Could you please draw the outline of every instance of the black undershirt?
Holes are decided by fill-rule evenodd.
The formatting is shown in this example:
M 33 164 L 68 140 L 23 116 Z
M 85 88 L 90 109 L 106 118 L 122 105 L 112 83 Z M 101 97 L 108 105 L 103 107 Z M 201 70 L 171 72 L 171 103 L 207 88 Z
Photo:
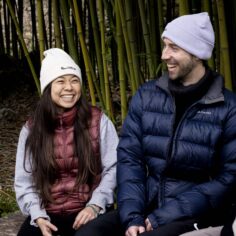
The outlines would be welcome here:
M 176 128 L 180 120 L 187 108 L 197 101 L 199 100 L 205 95 L 209 88 L 213 80 L 212 76 L 210 75 L 212 74 L 211 70 L 207 69 L 206 70 L 205 75 L 196 83 L 188 86 L 184 86 L 180 81 L 181 80 L 173 80 L 169 79 L 168 83 L 169 89 L 174 97 L 175 98 L 176 114 L 175 126 Z

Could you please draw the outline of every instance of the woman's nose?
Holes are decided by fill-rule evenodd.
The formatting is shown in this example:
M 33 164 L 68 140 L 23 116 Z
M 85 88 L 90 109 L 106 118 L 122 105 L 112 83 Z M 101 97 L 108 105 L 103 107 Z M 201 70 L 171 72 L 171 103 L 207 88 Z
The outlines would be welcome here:
M 72 85 L 71 82 L 66 82 L 65 85 L 65 89 L 70 89 L 68 90 L 72 89 Z

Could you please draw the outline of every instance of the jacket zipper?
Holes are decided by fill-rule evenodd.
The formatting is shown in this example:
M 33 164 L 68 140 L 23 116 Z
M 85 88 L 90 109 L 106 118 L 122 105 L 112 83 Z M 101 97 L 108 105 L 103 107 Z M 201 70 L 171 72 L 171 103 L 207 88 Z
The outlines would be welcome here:
M 167 153 L 168 153 L 166 161 L 167 162 L 166 167 L 168 166 L 168 162 L 172 159 L 173 153 L 173 148 L 174 140 L 176 140 L 178 136 L 179 130 L 184 119 L 189 113 L 190 115 L 189 110 L 192 109 L 195 105 L 199 104 L 199 100 L 198 102 L 196 102 L 189 107 L 187 109 L 184 113 L 177 126 L 175 130 L 174 131 L 174 126 L 176 115 L 176 111 L 175 100 L 173 96 L 171 96 L 171 97 L 173 101 L 174 111 L 174 115 L 172 123 L 172 127 L 171 134 L 173 135 L 168 145 L 168 149 Z M 158 200 L 159 204 L 158 202 L 159 207 L 164 204 L 165 197 L 165 185 L 166 179 L 164 175 L 162 173 L 160 176 L 160 185 L 159 183 L 160 189 L 159 193 L 160 192 Z
M 159 187 L 158 202 L 158 206 L 161 207 L 164 203 L 165 199 L 164 195 L 165 197 L 165 177 L 163 173 L 160 174 Z M 168 142 L 167 154 L 166 163 L 166 167 L 168 164 L 169 158 L 171 155 L 173 143 L 173 137 L 174 139 L 173 135 L 172 137 L 169 143 Z M 170 96 L 173 102 L 172 105 L 173 103 L 174 112 L 174 116 L 172 121 L 171 134 L 173 134 L 174 130 L 174 124 L 176 117 L 176 111 L 175 100 L 173 96 L 169 93 Z

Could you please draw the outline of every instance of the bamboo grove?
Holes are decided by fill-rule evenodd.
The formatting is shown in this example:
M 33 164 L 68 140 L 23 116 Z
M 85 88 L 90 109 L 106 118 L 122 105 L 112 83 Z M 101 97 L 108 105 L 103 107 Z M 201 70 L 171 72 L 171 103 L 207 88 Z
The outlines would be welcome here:
M 213 23 L 216 39 L 216 45 L 213 56 L 208 62 L 209 66 L 223 74 L 225 78 L 226 87 L 232 90 L 235 86 L 235 65 L 236 15 L 236 3 L 232 0 L 175 0 L 46 0 L 30 0 L 26 1 L 8 0 L 1 0 L 0 31 L 0 53 L 11 55 L 18 58 L 25 57 L 29 67 L 37 89 L 39 92 L 39 76 L 29 54 L 33 51 L 39 52 L 39 63 L 43 58 L 43 51 L 51 47 L 57 47 L 65 49 L 81 67 L 83 78 L 83 89 L 91 103 L 100 106 L 116 124 L 121 124 L 125 118 L 130 99 L 137 89 L 143 82 L 161 75 L 166 68 L 161 61 L 162 42 L 160 36 L 166 24 L 177 16 L 204 11 L 208 12 Z M 26 44 L 24 36 L 25 32 L 23 21 L 25 15 L 24 8 L 27 1 L 30 9 L 31 32 L 32 36 L 30 46 Z

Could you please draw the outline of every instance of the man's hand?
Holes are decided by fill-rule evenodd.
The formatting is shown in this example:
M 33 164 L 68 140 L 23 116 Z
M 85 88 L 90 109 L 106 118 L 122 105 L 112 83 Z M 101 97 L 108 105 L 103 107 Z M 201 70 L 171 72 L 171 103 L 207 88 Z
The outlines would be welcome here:
M 130 226 L 126 231 L 125 236 L 136 236 L 141 233 L 145 232 L 145 228 L 142 226 Z
M 148 218 L 145 220 L 146 227 L 146 231 L 152 231 L 153 229 L 151 224 Z
M 52 231 L 56 231 L 58 230 L 56 226 L 52 224 L 49 220 L 43 218 L 40 218 L 36 219 L 36 222 L 39 227 L 41 231 L 43 236 L 52 236 Z
M 73 226 L 74 229 L 76 230 L 93 219 L 97 217 L 97 215 L 91 207 L 85 207 L 84 209 L 79 212 L 75 219 Z M 96 207 L 98 212 L 100 211 L 98 210 L 100 210 L 98 206 L 93 205 L 93 207 Z

